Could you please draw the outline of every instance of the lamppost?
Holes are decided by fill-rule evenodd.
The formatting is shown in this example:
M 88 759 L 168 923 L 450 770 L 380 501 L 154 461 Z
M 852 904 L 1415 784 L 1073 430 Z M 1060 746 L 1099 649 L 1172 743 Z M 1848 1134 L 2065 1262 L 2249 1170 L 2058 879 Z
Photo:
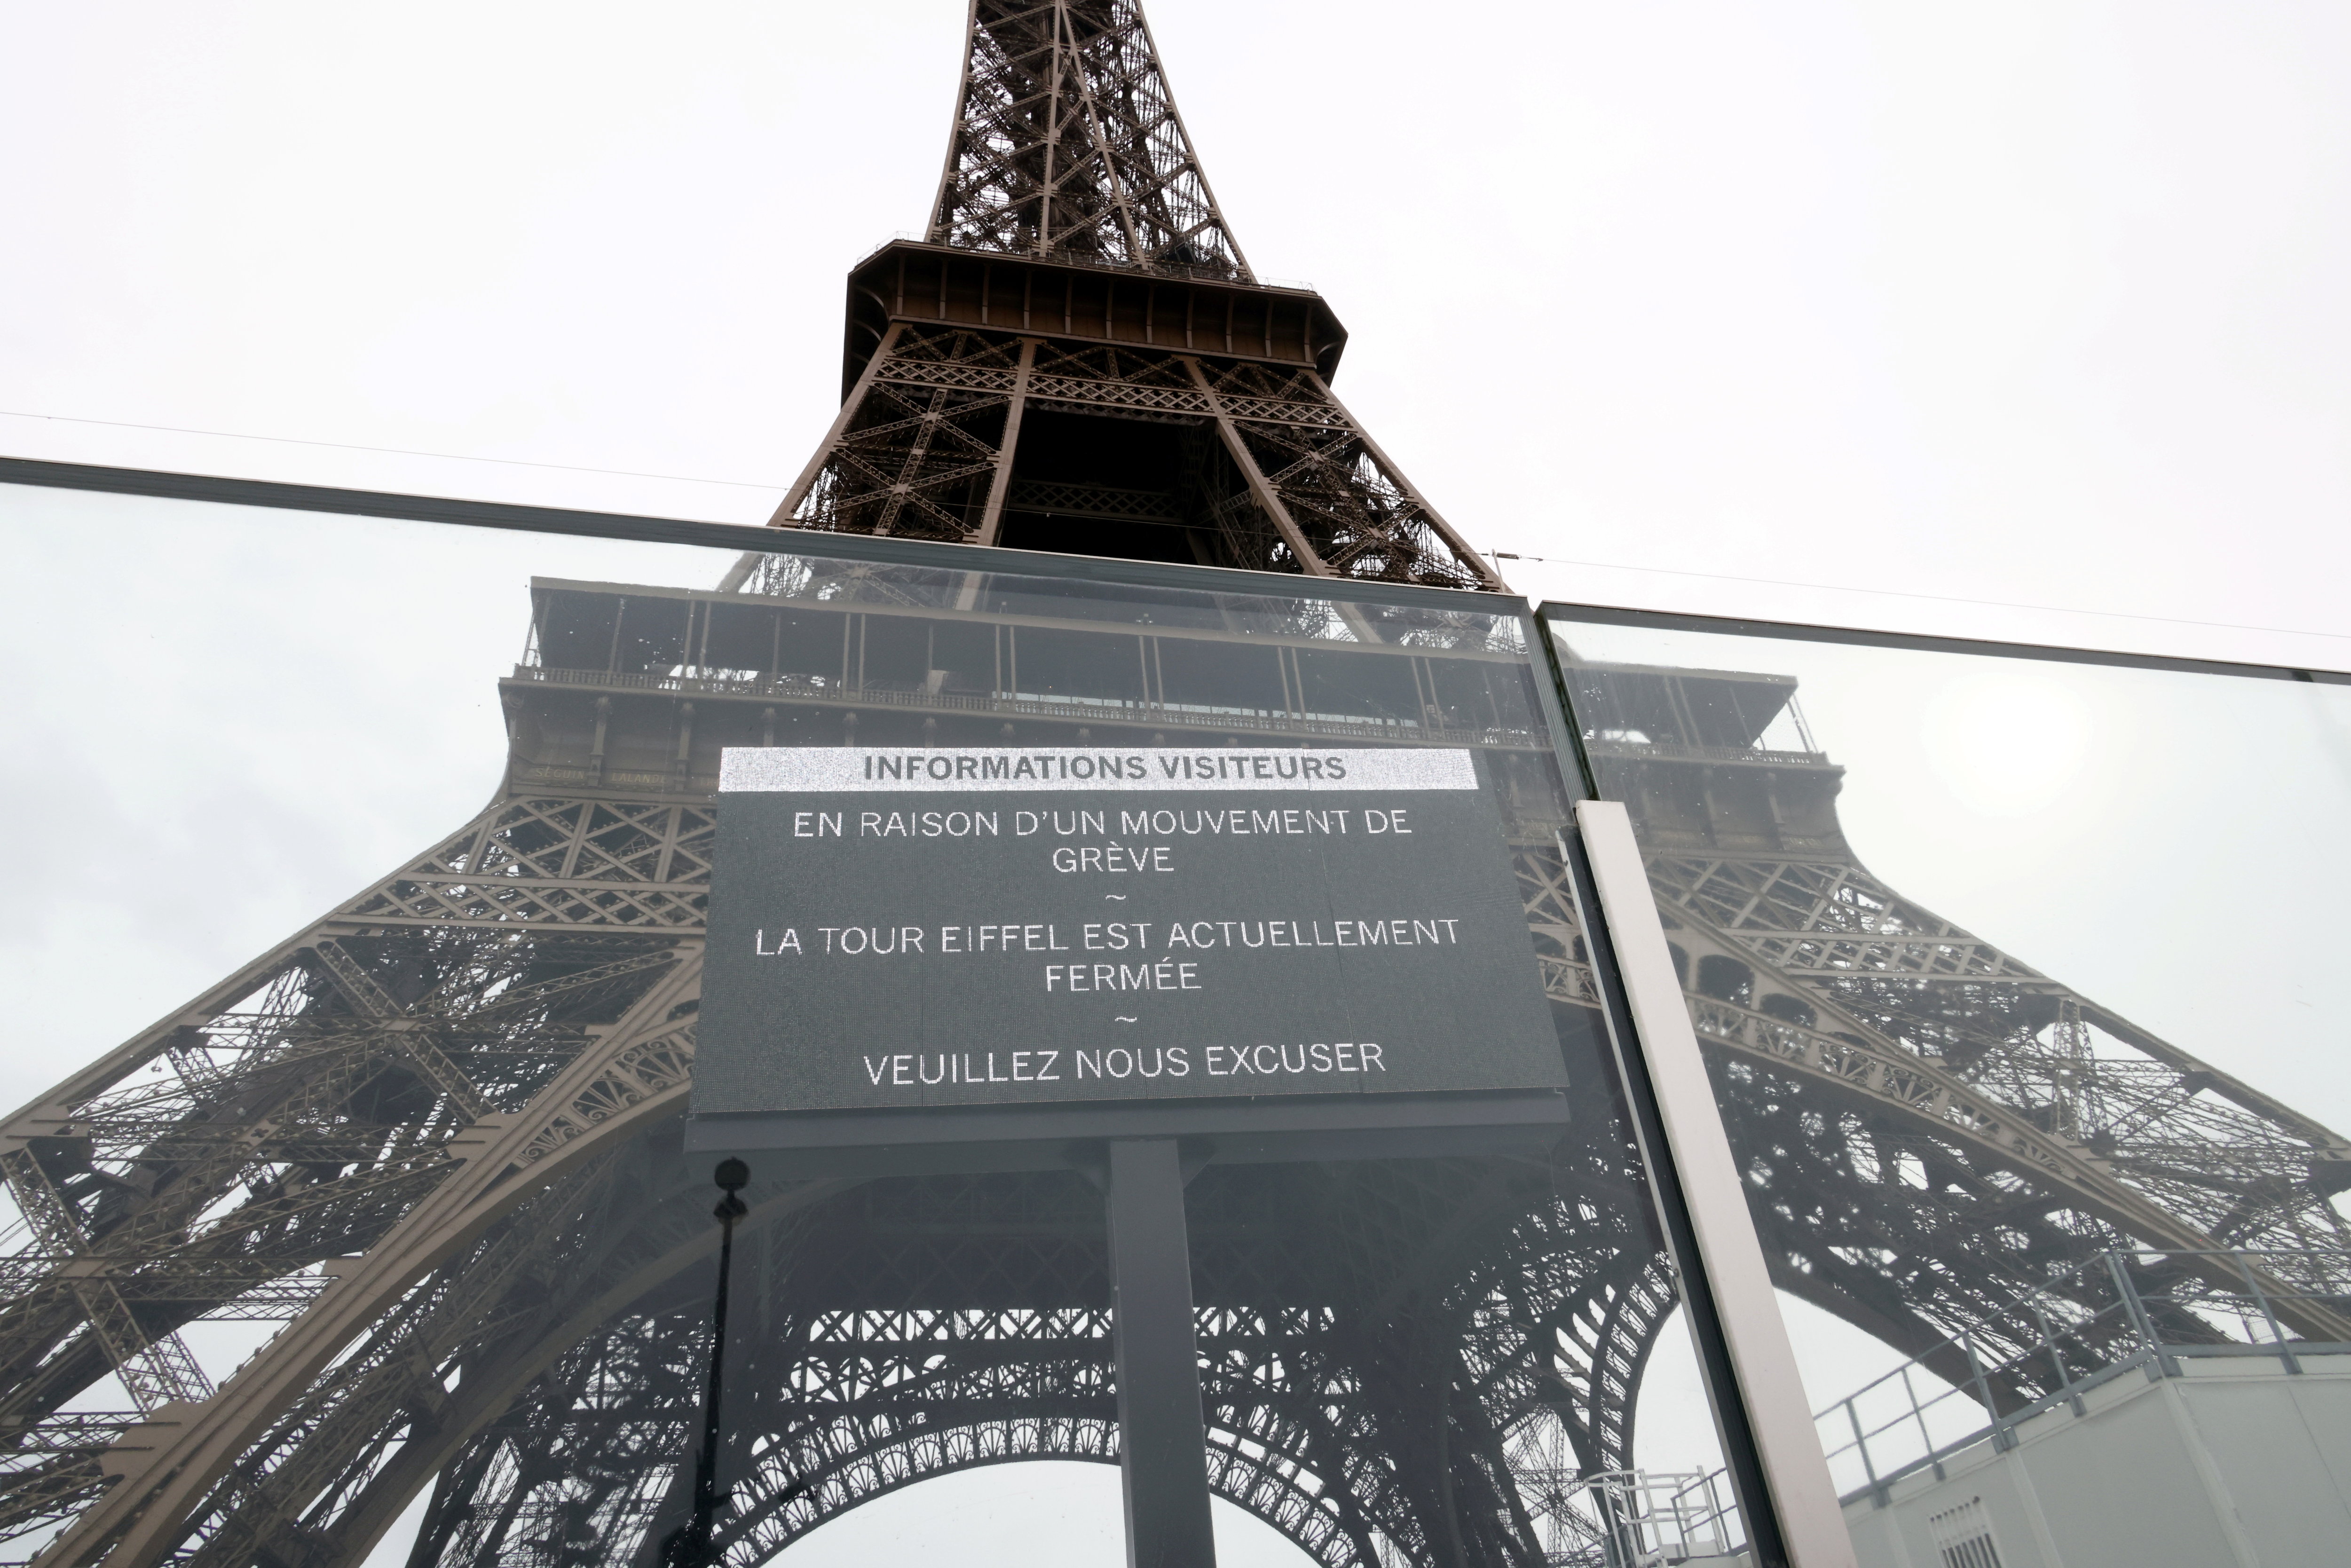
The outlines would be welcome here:
M 734 1223 L 748 1211 L 738 1192 L 748 1183 L 749 1172 L 743 1160 L 729 1157 L 716 1167 L 713 1179 L 725 1194 L 712 1212 L 723 1226 L 702 1444 L 697 1457 L 693 1511 L 689 1521 L 669 1535 L 664 1542 L 663 1562 L 666 1568 L 709 1568 L 719 1561 L 711 1544 L 720 1497 L 716 1479 L 724 1350 L 726 1343 Z

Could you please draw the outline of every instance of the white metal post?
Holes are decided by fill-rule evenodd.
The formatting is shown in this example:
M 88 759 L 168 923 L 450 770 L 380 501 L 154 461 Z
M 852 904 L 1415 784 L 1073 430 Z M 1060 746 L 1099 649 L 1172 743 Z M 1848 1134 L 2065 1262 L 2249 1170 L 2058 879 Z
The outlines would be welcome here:
M 1675 1169 L 1761 1463 L 1793 1568 L 1855 1568 L 1857 1563 L 1770 1279 L 1767 1266 L 1663 932 L 1628 813 L 1621 802 L 1585 800 L 1576 805 L 1578 825 Z

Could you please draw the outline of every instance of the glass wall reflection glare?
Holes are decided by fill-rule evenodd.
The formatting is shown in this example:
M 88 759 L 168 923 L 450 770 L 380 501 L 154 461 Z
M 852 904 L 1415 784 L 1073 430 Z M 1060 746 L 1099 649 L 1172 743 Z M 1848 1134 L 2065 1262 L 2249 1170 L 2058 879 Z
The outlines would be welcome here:
M 1693 1479 L 1720 1463 L 1580 962 L 1553 839 L 1568 804 L 1519 615 L 967 571 L 695 549 L 58 492 L 1 490 L 14 691 L 6 788 L 27 888 L 5 936 L 16 1023 L 0 1073 L 42 1131 L 18 1147 L 5 1240 L 20 1447 L 0 1468 L 15 1547 L 33 1546 L 99 1490 L 100 1453 L 140 1408 L 204 1393 L 281 1334 L 456 1169 L 463 1129 L 536 1113 L 542 1096 L 650 1015 L 628 1094 L 673 1094 L 692 1043 L 694 961 L 719 750 L 730 744 L 1447 745 L 1475 751 L 1499 801 L 1576 1092 L 1569 1135 L 1544 1156 L 1209 1169 L 1192 1186 L 1196 1269 L 1228 1562 L 1545 1554 L 1577 1563 L 1737 1530 Z M 360 1347 L 306 1385 L 197 1509 L 200 1530 L 232 1545 L 293 1518 L 318 1542 L 383 1536 L 382 1560 L 507 1563 L 626 1555 L 675 1520 L 710 1281 L 707 1163 L 682 1155 L 674 1112 L 563 1175 L 385 1305 Z M 1074 1173 L 871 1183 L 816 1197 L 770 1181 L 739 1250 L 726 1466 L 738 1551 L 811 1563 L 858 1552 L 890 1510 L 921 1524 L 972 1489 L 892 1486 L 1017 1454 L 1113 1457 L 1098 1195 Z M 1097 1464 L 1078 1487 L 1050 1467 L 1005 1469 L 950 1532 L 976 1561 L 993 1517 L 1023 1563 L 1080 1559 L 1116 1509 L 1115 1476 Z M 1048 1524 L 1082 1494 L 1100 1516 L 1062 1541 Z M 973 1416 L 1018 1371 L 1019 1407 Z M 851 1531 L 821 1522 L 886 1491 Z
M 1867 1563 L 1890 1562 L 1897 1520 L 1914 1554 L 1951 1546 L 1889 1500 L 1956 1510 L 1993 1480 L 1937 1482 L 1961 1453 L 1973 1464 L 2057 1430 L 2033 1416 L 2119 1396 L 2118 1367 L 2296 1375 L 2351 1360 L 2277 1350 L 2351 1340 L 2351 1078 L 2335 995 L 2350 931 L 2335 892 L 2351 877 L 2351 685 L 2287 678 L 1693 629 L 1546 606 L 1579 730 L 1601 793 L 1627 802 L 1834 1469 Z M 2044 1481 L 2034 1509 L 2005 1491 L 1980 1507 L 2008 1511 L 2001 1562 L 2034 1562 L 2087 1504 Z M 2305 1424 L 2290 1402 L 2269 1413 L 2266 1467 L 2344 1465 L 2351 1427 Z M 2140 1562 L 2196 1562 L 2200 1546 L 2158 1530 Z M 2342 1486 L 2321 1474 L 2305 1494 L 2339 1510 Z M 2220 1441 L 2222 1471 L 2256 1461 Z M 2215 1483 L 2258 1489 L 2259 1477 L 2232 1472 Z

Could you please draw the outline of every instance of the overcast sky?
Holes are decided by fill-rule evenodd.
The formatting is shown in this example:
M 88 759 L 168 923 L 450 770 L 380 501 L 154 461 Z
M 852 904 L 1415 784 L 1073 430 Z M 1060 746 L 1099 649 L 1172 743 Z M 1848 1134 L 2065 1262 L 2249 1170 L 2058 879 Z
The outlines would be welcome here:
M 1370 0 L 1158 0 L 1150 12 L 1180 100 L 1227 214 L 1259 271 L 1318 284 L 1353 331 L 1338 388 L 1441 508 L 1481 546 L 1615 567 L 1511 566 L 1520 587 L 1567 597 L 2346 666 L 2351 355 L 2351 8 L 2322 3 L 1499 5 L 1456 13 Z M 807 457 L 835 402 L 841 274 L 870 246 L 925 221 L 956 79 L 962 9 L 952 0 L 604 5 L 91 4 L 0 12 L 0 184 L 16 242 L 0 248 L 0 410 L 738 482 L 687 485 L 0 418 L 0 451 L 757 520 Z
M 1180 101 L 1228 218 L 1261 274 L 1318 285 L 1353 332 L 1337 389 L 1471 540 L 1549 562 L 1502 563 L 1520 589 L 1567 599 L 2347 668 L 2351 217 L 2351 11 L 2314 4 L 1496 5 L 1468 12 L 1331 0 L 1155 0 L 1150 12 Z M 955 0 L 624 6 L 90 4 L 0 10 L 0 453 L 736 520 L 763 520 L 833 412 L 842 272 L 877 242 L 925 222 L 952 106 L 962 18 Z M 73 534 L 120 507 L 4 496 L 18 562 L 7 655 L 23 671 L 76 646 L 75 593 L 105 586 L 106 625 L 140 630 L 11 706 L 14 797 L 68 825 L 36 854 L 66 894 L 10 932 L 11 956 L 45 976 L 120 915 L 150 955 L 105 998 L 36 985 L 33 1010 L 111 1034 L 54 1033 L 0 1064 L 30 1094 L 58 1052 L 84 1060 L 472 812 L 495 779 L 490 679 L 519 643 L 522 580 L 546 555 L 467 539 L 491 586 L 416 611 L 421 554 L 397 532 L 320 529 L 305 563 L 266 525 L 177 542 L 152 511 L 149 550 L 87 546 Z M 249 638 L 233 672 L 191 663 L 166 606 L 201 575 L 211 631 L 267 618 L 275 639 L 438 646 L 465 700 L 371 656 L 315 674 L 341 697 L 237 719 L 241 746 L 333 730 L 237 809 L 75 770 L 225 725 L 222 690 L 283 685 L 282 643 Z M 381 774 L 351 811 L 324 810 L 306 768 L 375 747 L 448 758 L 428 787 Z M 246 874 L 240 909 L 193 923 L 143 890 L 203 880 L 226 833 Z M 843 1521 L 824 1549 L 845 1561 L 913 1544 Z M 283 591 L 323 570 L 371 607 Z M 1116 1488 L 1091 1477 L 1072 1495 L 1113 1522 Z M 236 789 L 241 761 L 220 756 L 203 787 Z M 79 861 L 109 836 L 137 851 Z

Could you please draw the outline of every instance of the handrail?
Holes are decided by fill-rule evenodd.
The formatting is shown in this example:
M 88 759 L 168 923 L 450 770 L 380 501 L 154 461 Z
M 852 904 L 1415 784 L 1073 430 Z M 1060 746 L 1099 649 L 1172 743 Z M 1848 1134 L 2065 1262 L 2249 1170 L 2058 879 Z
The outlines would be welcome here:
M 2181 1375 L 2184 1360 L 2220 1357 L 2274 1357 L 2288 1375 L 2303 1374 L 2304 1358 L 2315 1354 L 2351 1354 L 2351 1343 L 2292 1338 L 2278 1308 L 2297 1301 L 2323 1304 L 2331 1316 L 2351 1299 L 2351 1249 L 2135 1249 L 2099 1251 L 2019 1297 L 2012 1307 L 2037 1325 L 2004 1360 L 1988 1360 L 1977 1335 L 1964 1330 L 1814 1414 L 1823 1448 L 1845 1506 L 1866 1498 L 1885 1506 L 1895 1482 L 1925 1469 L 1942 1479 L 1946 1458 L 1988 1440 L 2000 1451 L 2017 1446 L 2021 1426 L 2061 1406 L 2085 1416 L 2085 1395 L 2137 1368 L 2152 1382 Z M 1913 1373 L 1925 1371 L 1944 1386 L 1921 1397 Z M 1937 1364 L 1967 1370 L 1962 1382 L 1949 1383 Z M 1728 1481 L 1727 1469 L 1703 1478 L 1709 1490 Z
M 896 707 L 1141 726 L 1181 727 L 1226 732 L 1304 734 L 1412 745 L 1523 748 L 1542 745 L 1531 732 L 1503 727 L 1457 727 L 1408 719 L 1325 714 L 1290 714 L 1270 709 L 1226 709 L 1191 705 L 996 694 L 957 694 L 873 686 L 852 687 L 802 674 L 732 674 L 692 675 L 643 672 L 584 671 L 517 664 L 512 679 L 547 685 L 773 698 L 871 708 Z
M 1746 1546 L 1746 1533 L 1723 1472 L 1658 1473 L 1628 1469 L 1593 1472 L 1573 1478 L 1545 1511 L 1556 1516 L 1577 1511 L 1593 1539 L 1580 1550 L 1552 1556 L 1556 1568 L 1625 1568 L 1628 1564 L 1678 1563 L 1693 1557 L 1724 1558 Z
M 898 230 L 863 253 L 852 267 L 861 267 L 893 243 L 911 243 L 947 249 L 981 258 L 997 257 L 1082 267 L 1112 272 L 1133 272 L 1174 278 L 1315 294 L 1319 292 L 1312 284 L 1300 280 L 1257 277 L 1233 264 L 1197 264 L 1127 260 L 1060 247 L 1047 252 L 1026 249 L 991 249 L 935 239 L 925 233 Z
M 2273 1357 L 2287 1375 L 2299 1375 L 2308 1355 L 2351 1353 L 2351 1344 L 2298 1339 L 2285 1326 L 2296 1301 L 2336 1311 L 2351 1292 L 2351 1249 L 2137 1249 L 2102 1251 L 2019 1297 L 2012 1312 L 2032 1325 L 2003 1357 L 1966 1329 L 1816 1413 L 1825 1454 L 1846 1503 L 1866 1496 L 1884 1501 L 1893 1482 L 1923 1469 L 1940 1477 L 1945 1458 L 1989 1439 L 1998 1450 L 2015 1446 L 2022 1425 L 2061 1406 L 2085 1415 L 2084 1395 L 2136 1368 L 2153 1381 L 2179 1375 L 2183 1360 L 2217 1357 Z M 1923 1395 L 1916 1373 L 1932 1374 L 1933 1383 Z
M 1634 758 L 1644 758 L 1675 760 L 1695 760 L 1785 766 L 1823 767 L 1831 765 L 1825 753 L 1808 751 L 1769 750 L 1757 747 L 1714 747 L 1599 739 L 1588 735 L 1583 739 L 1588 755 Z

